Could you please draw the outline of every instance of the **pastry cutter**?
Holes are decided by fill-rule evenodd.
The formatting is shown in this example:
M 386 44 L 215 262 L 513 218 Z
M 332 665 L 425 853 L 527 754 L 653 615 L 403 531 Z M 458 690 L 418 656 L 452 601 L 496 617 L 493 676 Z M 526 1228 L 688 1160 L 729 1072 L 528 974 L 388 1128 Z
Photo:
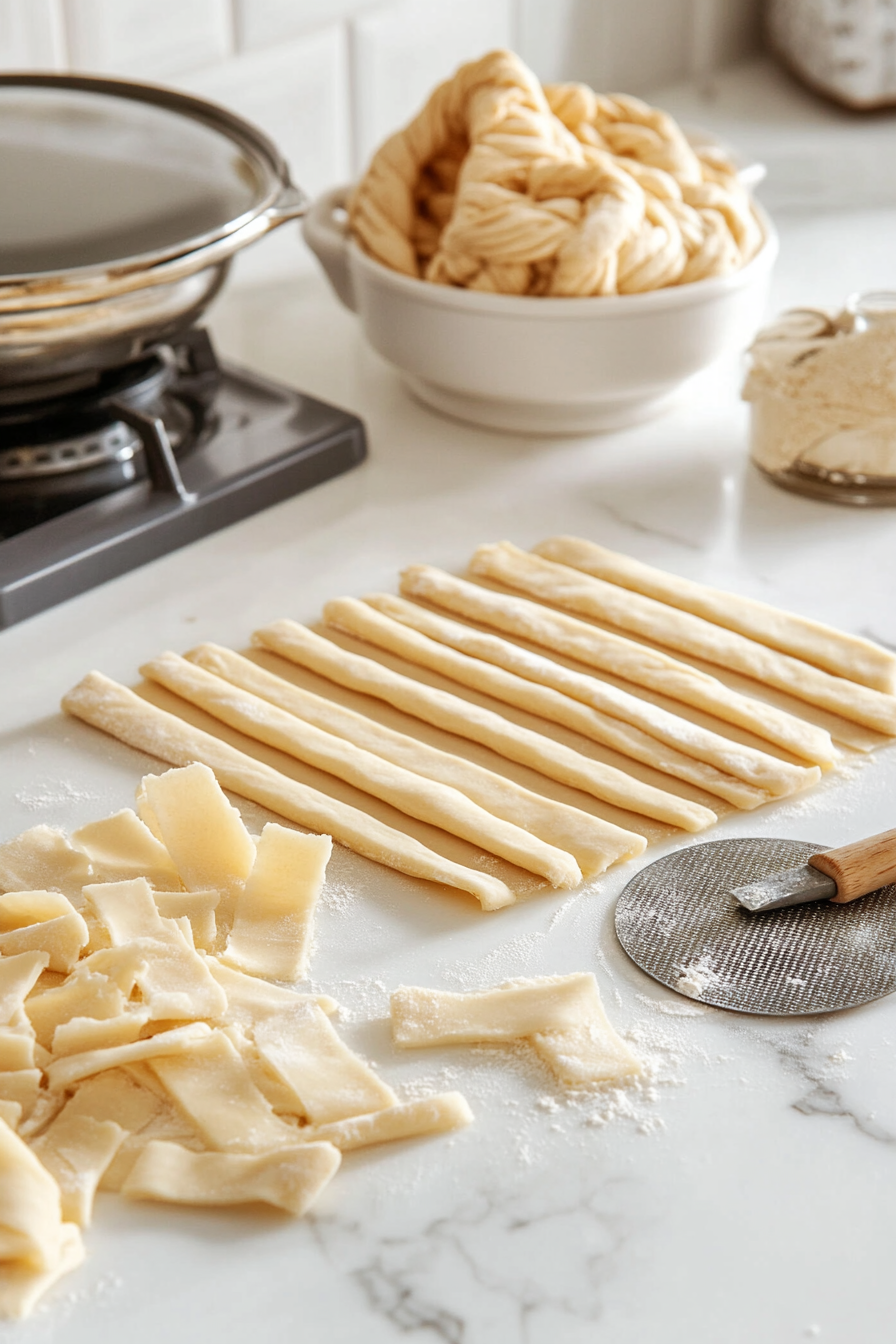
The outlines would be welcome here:
M 627 884 L 617 903 L 615 923 L 619 942 L 635 964 L 665 986 L 700 1002 L 741 1012 L 788 1015 L 835 1011 L 871 1001 L 896 990 L 896 830 L 837 850 L 804 841 L 762 838 L 727 839 L 692 846 L 650 863 Z M 766 908 L 749 909 L 741 901 L 745 888 L 747 899 L 766 903 Z M 797 903 L 781 905 L 778 898 L 789 898 Z M 874 890 L 873 899 L 856 899 Z

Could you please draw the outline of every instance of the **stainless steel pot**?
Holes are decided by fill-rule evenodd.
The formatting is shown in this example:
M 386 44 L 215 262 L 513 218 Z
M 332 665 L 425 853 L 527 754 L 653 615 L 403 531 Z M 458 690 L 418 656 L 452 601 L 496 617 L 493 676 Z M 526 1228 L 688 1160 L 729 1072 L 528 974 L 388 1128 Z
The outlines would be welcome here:
M 170 337 L 195 321 L 220 288 L 234 253 L 279 226 L 304 214 L 308 199 L 292 184 L 287 165 L 272 142 L 257 128 L 222 107 L 165 88 L 117 80 L 46 74 L 2 74 L 0 86 L 0 385 L 50 379 L 84 370 L 111 367 L 138 356 L 150 343 Z

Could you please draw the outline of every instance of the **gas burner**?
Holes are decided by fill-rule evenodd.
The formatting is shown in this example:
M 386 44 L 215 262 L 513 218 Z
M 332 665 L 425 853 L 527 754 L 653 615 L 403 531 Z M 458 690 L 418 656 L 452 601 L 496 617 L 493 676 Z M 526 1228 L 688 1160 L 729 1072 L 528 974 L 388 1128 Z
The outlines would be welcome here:
M 114 421 L 109 425 L 78 435 L 70 435 L 48 443 L 30 444 L 19 443 L 16 447 L 0 448 L 0 482 L 16 480 L 34 480 L 44 476 L 65 474 L 111 463 L 121 464 L 132 461 L 142 446 L 139 436 L 120 421 Z
M 153 474 L 153 457 L 190 450 L 211 428 L 209 411 L 221 374 L 207 333 L 195 329 L 174 346 L 164 346 L 120 368 L 79 378 L 0 390 L 0 536 L 10 537 L 53 517 Z M 158 443 L 160 432 L 167 441 L 167 449 Z
M 118 369 L 24 386 L 0 388 L 0 628 L 351 468 L 367 454 L 363 426 L 355 417 L 247 372 L 218 364 L 208 333 L 195 328 Z

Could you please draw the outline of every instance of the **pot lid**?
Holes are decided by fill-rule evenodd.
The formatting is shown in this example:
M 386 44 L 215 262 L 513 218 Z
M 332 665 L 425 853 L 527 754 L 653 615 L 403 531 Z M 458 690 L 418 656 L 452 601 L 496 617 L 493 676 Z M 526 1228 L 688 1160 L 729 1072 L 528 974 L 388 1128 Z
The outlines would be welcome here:
M 0 177 L 4 203 L 0 215 L 0 277 L 13 280 L 53 273 L 120 269 L 125 265 L 145 266 L 200 248 L 235 231 L 275 202 L 289 182 L 288 168 L 271 142 L 255 127 L 221 107 L 164 88 L 122 81 L 71 76 L 0 74 Z

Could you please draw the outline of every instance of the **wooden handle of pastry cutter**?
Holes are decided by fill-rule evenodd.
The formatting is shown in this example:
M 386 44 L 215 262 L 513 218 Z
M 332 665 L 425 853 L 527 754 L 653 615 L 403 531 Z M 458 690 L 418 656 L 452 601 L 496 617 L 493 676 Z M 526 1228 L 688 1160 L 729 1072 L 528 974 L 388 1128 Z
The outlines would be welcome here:
M 896 828 L 842 847 L 821 852 L 809 858 L 808 864 L 832 878 L 837 883 L 837 894 L 830 899 L 835 903 L 847 903 L 889 884 L 896 882 Z

